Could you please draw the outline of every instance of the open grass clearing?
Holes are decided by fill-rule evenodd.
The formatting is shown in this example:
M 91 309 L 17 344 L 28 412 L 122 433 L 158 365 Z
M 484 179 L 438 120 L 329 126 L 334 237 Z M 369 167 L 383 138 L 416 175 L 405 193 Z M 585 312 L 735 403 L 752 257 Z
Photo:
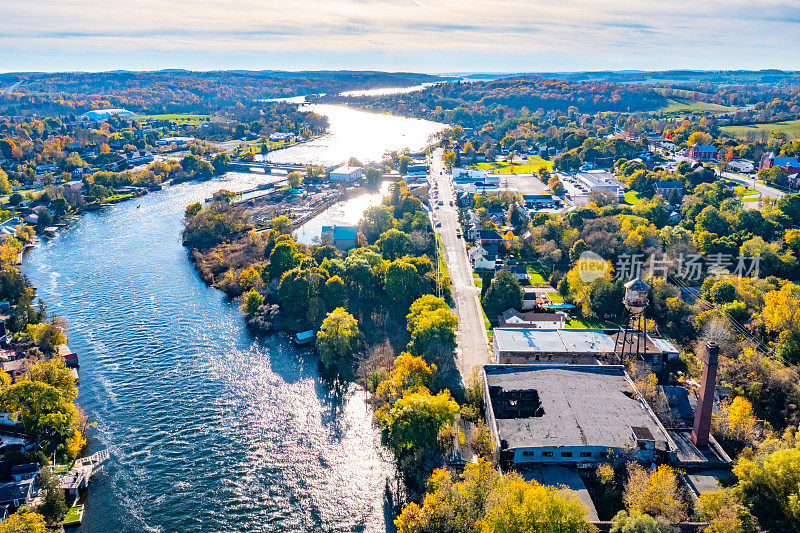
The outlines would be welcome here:
M 722 131 L 728 133 L 738 138 L 747 138 L 748 134 L 753 134 L 760 136 L 764 133 L 771 135 L 774 133 L 785 134 L 791 139 L 796 139 L 800 138 L 800 119 L 796 120 L 779 122 L 729 126 L 724 126 L 719 129 Z
M 637 205 L 642 203 L 646 201 L 646 200 L 639 192 L 635 191 L 627 191 L 624 195 L 625 202 L 632 205 Z
M 529 156 L 526 163 L 510 163 L 506 162 L 484 163 L 479 163 L 474 166 L 480 170 L 490 170 L 497 174 L 525 174 L 536 173 L 541 167 L 551 172 L 553 167 L 553 162 L 537 156 Z
M 687 97 L 676 96 L 667 99 L 667 105 L 657 110 L 657 112 L 670 113 L 690 113 L 713 112 L 722 112 L 735 110 L 735 108 L 712 103 L 697 101 Z
M 154 115 L 144 115 L 132 117 L 136 120 L 166 120 L 180 125 L 189 124 L 202 124 L 211 122 L 211 118 L 210 115 L 178 114 L 158 114 Z

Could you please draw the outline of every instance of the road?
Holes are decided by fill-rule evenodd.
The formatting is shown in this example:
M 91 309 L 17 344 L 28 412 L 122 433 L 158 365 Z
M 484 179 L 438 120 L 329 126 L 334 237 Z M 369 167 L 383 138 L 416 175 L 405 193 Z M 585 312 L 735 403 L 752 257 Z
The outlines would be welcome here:
M 763 196 L 776 199 L 780 198 L 786 194 L 785 192 L 779 190 L 758 182 L 751 178 L 746 178 L 734 173 L 724 172 L 717 172 L 722 177 L 735 181 L 747 186 L 755 189 Z
M 457 207 L 450 206 L 450 202 L 455 200 L 451 175 L 447 173 L 441 158 L 442 150 L 438 149 L 429 157 L 430 182 L 435 185 L 438 194 L 437 201 L 431 200 L 434 219 L 442 224 L 434 230 L 441 236 L 444 252 L 445 264 L 452 281 L 453 293 L 459 324 L 456 363 L 465 383 L 475 367 L 489 363 L 489 351 L 483 315 L 479 301 L 480 289 L 474 286 L 471 266 L 468 259 L 464 240 L 456 235 L 460 230 Z M 438 200 L 442 200 L 444 205 L 438 205 Z

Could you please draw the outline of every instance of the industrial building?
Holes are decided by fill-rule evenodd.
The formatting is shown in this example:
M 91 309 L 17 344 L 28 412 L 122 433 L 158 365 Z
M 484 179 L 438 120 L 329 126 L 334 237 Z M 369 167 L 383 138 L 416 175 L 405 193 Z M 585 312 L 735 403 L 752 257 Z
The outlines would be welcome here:
M 346 165 L 343 165 L 330 171 L 329 177 L 331 181 L 340 181 L 351 182 L 361 178 L 363 175 L 363 168 Z
M 630 354 L 630 346 L 635 346 L 638 340 L 641 353 L 636 355 L 657 371 L 664 363 L 677 357 L 679 351 L 670 341 L 631 331 L 622 336 L 618 330 L 589 329 L 539 329 L 515 327 L 493 329 L 493 348 L 495 361 L 501 364 L 519 364 L 545 362 L 555 362 L 575 364 L 619 363 L 625 347 L 625 353 Z
M 575 177 L 585 189 L 588 192 L 593 192 L 608 191 L 616 195 L 619 200 L 623 200 L 625 185 L 621 182 L 611 173 L 601 170 L 590 170 L 592 171 L 578 172 Z
M 484 394 L 487 419 L 502 466 L 520 468 L 529 463 L 594 463 L 621 457 L 646 463 L 672 461 L 676 450 L 675 443 L 640 394 L 622 366 L 612 365 L 585 365 L 536 364 L 532 365 L 484 365 Z

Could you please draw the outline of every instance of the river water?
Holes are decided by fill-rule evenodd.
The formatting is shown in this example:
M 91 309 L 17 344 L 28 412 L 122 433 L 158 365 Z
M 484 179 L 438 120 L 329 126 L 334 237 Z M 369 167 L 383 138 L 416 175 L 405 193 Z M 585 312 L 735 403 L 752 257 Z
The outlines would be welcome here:
M 113 457 L 105 472 L 91 482 L 82 532 L 199 531 L 390 531 L 396 480 L 392 455 L 382 448 L 363 392 L 356 385 L 334 386 L 323 382 L 318 373 L 316 355 L 294 348 L 282 334 L 258 341 L 247 332 L 236 303 L 200 281 L 180 243 L 184 207 L 222 188 L 245 191 L 264 181 L 264 175 L 234 173 L 207 182 L 178 185 L 102 211 L 89 213 L 27 255 L 23 268 L 51 310 L 69 322 L 69 345 L 81 358 L 79 403 L 95 427 L 89 430 L 90 451 L 107 448 Z M 343 145 L 369 145 L 362 158 L 377 149 L 384 131 L 384 149 L 397 148 L 397 117 L 380 116 L 358 117 L 361 123 L 377 127 L 355 131 L 337 122 L 359 112 L 348 110 L 344 115 L 330 114 L 333 133 L 324 144 L 302 146 L 302 156 L 317 161 L 340 159 Z M 421 146 L 426 140 L 418 135 L 407 144 Z M 419 132 L 417 121 L 409 121 L 409 131 Z

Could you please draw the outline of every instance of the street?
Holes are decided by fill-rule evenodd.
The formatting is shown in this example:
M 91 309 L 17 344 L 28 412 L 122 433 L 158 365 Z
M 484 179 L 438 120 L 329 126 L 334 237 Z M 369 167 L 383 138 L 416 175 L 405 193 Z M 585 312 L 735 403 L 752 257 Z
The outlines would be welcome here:
M 442 224 L 434 230 L 440 235 L 444 249 L 445 264 L 452 281 L 453 293 L 459 324 L 456 363 L 464 381 L 470 376 L 474 368 L 489 363 L 489 352 L 483 314 L 479 303 L 480 289 L 474 286 L 472 272 L 463 238 L 459 238 L 460 228 L 457 207 L 451 206 L 450 202 L 455 200 L 451 179 L 441 159 L 442 150 L 438 149 L 429 156 L 429 172 L 431 185 L 436 187 L 437 199 L 430 201 L 435 220 Z M 444 205 L 438 205 L 441 199 Z

